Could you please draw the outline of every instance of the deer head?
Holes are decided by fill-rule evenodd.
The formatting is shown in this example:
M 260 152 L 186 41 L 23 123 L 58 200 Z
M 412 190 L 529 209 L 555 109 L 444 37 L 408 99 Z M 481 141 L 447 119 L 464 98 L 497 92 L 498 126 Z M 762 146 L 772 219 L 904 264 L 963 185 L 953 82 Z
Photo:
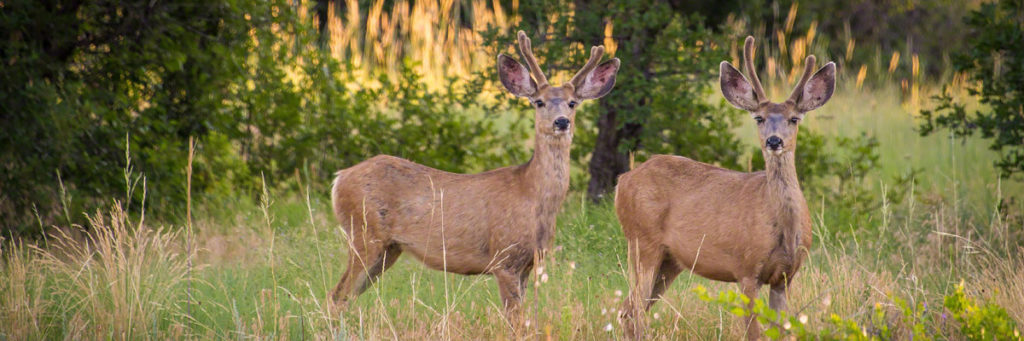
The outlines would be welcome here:
M 584 67 L 578 71 L 570 81 L 559 87 L 550 86 L 533 54 L 530 40 L 523 31 L 518 31 L 519 51 L 529 67 L 528 69 L 511 57 L 504 54 L 498 56 L 498 72 L 501 82 L 508 91 L 516 96 L 529 98 L 536 110 L 535 119 L 535 128 L 538 134 L 551 137 L 571 137 L 574 124 L 575 111 L 581 101 L 599 98 L 607 94 L 614 86 L 616 74 L 620 65 L 619 59 L 614 58 L 602 63 L 598 64 L 604 52 L 604 46 L 592 47 L 590 58 Z
M 764 91 L 754 68 L 753 55 L 754 37 L 747 36 L 743 53 L 744 61 L 750 81 L 728 62 L 724 61 L 720 64 L 720 84 L 724 97 L 735 107 L 748 111 L 757 123 L 762 150 L 766 158 L 794 152 L 798 127 L 805 114 L 825 104 L 833 94 L 835 83 L 835 64 L 831 61 L 812 75 L 816 62 L 815 56 L 811 55 L 806 58 L 804 72 L 790 96 L 785 102 L 779 103 L 770 102 Z

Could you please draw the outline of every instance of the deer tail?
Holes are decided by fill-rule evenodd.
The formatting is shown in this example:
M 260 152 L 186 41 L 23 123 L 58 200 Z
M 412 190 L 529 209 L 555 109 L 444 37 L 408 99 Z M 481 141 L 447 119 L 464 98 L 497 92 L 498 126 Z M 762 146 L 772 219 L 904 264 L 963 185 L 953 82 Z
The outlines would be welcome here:
M 342 214 L 339 199 L 340 201 L 340 186 L 342 183 L 344 175 L 344 170 L 340 170 L 335 173 L 335 177 L 332 183 L 331 191 L 330 195 L 331 197 L 332 209 L 334 213 L 336 218 L 339 219 L 339 224 L 342 218 Z

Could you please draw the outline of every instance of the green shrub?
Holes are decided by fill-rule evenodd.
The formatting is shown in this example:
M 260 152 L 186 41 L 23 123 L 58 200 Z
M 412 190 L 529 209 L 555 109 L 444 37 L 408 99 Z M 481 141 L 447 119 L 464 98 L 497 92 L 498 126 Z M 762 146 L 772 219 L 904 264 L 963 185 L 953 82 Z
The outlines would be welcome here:
M 180 220 L 187 191 L 185 177 L 190 138 L 197 142 L 191 190 L 195 198 L 255 196 L 263 179 L 274 188 L 292 186 L 297 173 L 325 185 L 335 171 L 384 152 L 448 171 L 477 171 L 527 160 L 521 124 L 503 132 L 494 127 L 494 113 L 485 116 L 486 107 L 476 103 L 478 91 L 470 86 L 430 91 L 408 61 L 396 77 L 370 70 L 369 75 L 337 60 L 317 44 L 319 33 L 293 1 L 241 1 L 223 0 L 166 3 L 85 1 L 59 5 L 40 5 L 33 1 L 4 1 L 0 27 L 10 38 L 0 51 L 5 67 L 0 69 L 0 126 L 16 128 L 16 133 L 0 134 L 0 225 L 5 235 L 39 235 L 42 229 L 58 222 L 86 224 L 81 213 L 107 204 L 110 197 L 122 198 L 124 188 L 138 181 L 146 185 L 150 214 L 167 221 Z M 113 171 L 130 166 L 145 171 L 145 179 L 128 179 Z M 138 191 L 123 202 L 137 214 L 143 195 Z
M 1024 97 L 1024 3 L 1017 0 L 1001 0 L 983 4 L 980 9 L 971 12 L 964 18 L 970 33 L 965 48 L 953 53 L 953 70 L 958 73 L 966 73 L 969 78 L 968 93 L 972 96 L 977 96 L 982 106 L 975 110 L 969 110 L 962 100 L 956 99 L 946 89 L 934 98 L 938 104 L 934 109 L 922 111 L 921 135 L 928 135 L 940 129 L 948 129 L 954 136 L 965 138 L 979 131 L 981 136 L 992 141 L 991 149 L 1001 152 L 1003 157 L 994 164 L 1007 176 L 1024 171 Z
M 967 339 L 976 340 L 1022 340 L 1020 332 L 1014 321 L 1008 314 L 1005 309 L 994 303 L 979 304 L 965 294 L 962 281 L 954 293 L 944 298 L 944 307 L 949 310 L 950 314 L 960 325 L 960 331 Z
M 909 304 L 900 297 L 889 295 L 890 304 L 875 303 L 869 315 L 858 318 L 845 318 L 833 313 L 829 314 L 826 324 L 819 329 L 811 329 L 806 315 L 793 316 L 789 312 L 772 310 L 762 299 L 755 299 L 752 308 L 748 308 L 750 298 L 731 290 L 719 292 L 717 296 L 713 296 L 701 285 L 692 290 L 699 299 L 717 306 L 739 317 L 743 317 L 754 314 L 769 339 L 781 339 L 793 336 L 801 340 L 893 340 L 898 339 L 929 340 L 935 337 L 949 337 L 944 332 L 927 327 L 933 324 L 934 312 L 928 315 L 926 303 Z M 963 282 L 955 292 L 944 297 L 944 306 L 959 324 L 962 337 L 972 340 L 1022 340 L 1016 325 L 1003 308 L 993 303 L 978 304 L 964 293 Z M 942 319 L 947 315 L 943 311 Z

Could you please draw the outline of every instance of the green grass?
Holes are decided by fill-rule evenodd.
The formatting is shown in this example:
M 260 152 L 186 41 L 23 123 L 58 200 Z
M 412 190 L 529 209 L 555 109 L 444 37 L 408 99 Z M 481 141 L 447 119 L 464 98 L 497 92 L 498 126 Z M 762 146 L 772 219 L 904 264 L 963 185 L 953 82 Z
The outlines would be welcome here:
M 325 299 L 342 274 L 346 258 L 345 237 L 331 216 L 325 184 L 310 184 L 310 193 L 274 193 L 265 201 L 240 198 L 207 199 L 195 209 L 196 250 L 192 272 L 182 263 L 189 255 L 183 234 L 119 214 L 117 208 L 103 214 L 117 219 L 92 224 L 93 233 L 108 231 L 108 239 L 95 239 L 90 245 L 110 245 L 83 253 L 68 252 L 53 245 L 80 245 L 85 235 L 51 236 L 46 248 L 11 242 L 4 243 L 0 290 L 0 339 L 53 338 L 92 339 L 247 339 L 252 338 L 317 339 L 354 337 L 360 339 L 506 339 L 512 336 L 503 318 L 495 282 L 488 276 L 460 276 L 429 270 L 407 255 L 365 292 L 339 320 L 328 317 Z M 863 130 L 878 137 L 882 147 L 878 182 L 912 168 L 922 170 L 911 200 L 885 205 L 865 221 L 870 227 L 844 225 L 830 213 L 844 209 L 831 202 L 814 202 L 815 244 L 797 279 L 790 297 L 791 313 L 808 317 L 808 329 L 825 328 L 832 314 L 877 327 L 870 317 L 874 309 L 895 310 L 894 297 L 913 303 L 927 302 L 923 323 L 927 331 L 939 339 L 960 339 L 957 323 L 943 317 L 942 300 L 963 280 L 970 296 L 1005 307 L 1019 326 L 1024 322 L 1024 278 L 1021 274 L 1022 208 L 1019 203 L 996 215 L 996 197 L 1021 196 L 1021 183 L 1005 182 L 997 193 L 993 154 L 980 139 L 953 143 L 940 136 L 918 138 L 910 112 L 889 92 L 848 91 L 841 94 L 805 122 L 821 134 L 855 136 Z M 612 339 L 621 337 L 617 311 L 628 292 L 624 241 L 610 203 L 595 205 L 584 202 L 580 193 L 571 193 L 559 218 L 554 248 L 527 293 L 523 312 L 531 322 L 526 333 L 563 339 Z M 714 282 L 684 272 L 648 315 L 654 339 L 736 339 L 741 337 L 740 319 L 719 307 L 702 301 L 690 290 L 701 285 L 713 293 L 737 288 L 734 284 Z M 907 321 L 896 319 L 879 322 L 906 337 Z M 752 126 L 737 128 L 752 145 Z M 164 242 L 166 247 L 130 247 Z

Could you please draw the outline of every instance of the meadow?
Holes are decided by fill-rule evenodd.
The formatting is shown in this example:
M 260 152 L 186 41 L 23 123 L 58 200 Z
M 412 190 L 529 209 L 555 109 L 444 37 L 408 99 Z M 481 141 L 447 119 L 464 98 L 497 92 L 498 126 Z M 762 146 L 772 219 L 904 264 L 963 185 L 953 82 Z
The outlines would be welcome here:
M 90 214 L 92 233 L 65 227 L 48 236 L 48 248 L 18 243 L 3 249 L 4 271 L 0 278 L 3 336 L 8 339 L 45 338 L 98 339 L 147 338 L 398 339 L 506 339 L 512 334 L 502 314 L 494 280 L 488 276 L 460 276 L 429 270 L 410 257 L 403 257 L 339 319 L 329 317 L 324 299 L 340 277 L 346 258 L 346 236 L 330 215 L 327 184 L 299 180 L 302 190 L 277 193 L 265 189 L 258 199 L 226 198 L 204 200 L 191 209 L 191 222 L 177 228 L 130 214 L 119 203 Z M 844 226 L 828 218 L 837 205 L 822 198 L 808 198 L 814 213 L 815 244 L 790 293 L 792 313 L 811 330 L 829 330 L 834 316 L 859 323 L 865 335 L 885 335 L 892 339 L 906 339 L 918 326 L 935 339 L 963 339 L 959 323 L 942 303 L 961 286 L 969 298 L 1000 305 L 1019 326 L 1024 319 L 1024 278 L 1020 274 L 1021 203 L 999 200 L 1024 193 L 1019 182 L 1001 180 L 989 165 L 994 156 L 981 140 L 958 141 L 939 136 L 920 138 L 913 131 L 913 115 L 891 90 L 838 91 L 834 100 L 807 121 L 822 134 L 841 134 L 860 129 L 880 138 L 882 174 L 921 169 L 902 204 L 884 203 L 877 211 L 865 212 L 864 226 Z M 559 217 L 554 250 L 533 275 L 525 306 L 529 322 L 528 335 L 566 339 L 620 339 L 617 314 L 627 288 L 624 241 L 610 203 L 592 204 L 574 191 Z M 694 290 L 700 286 L 712 294 L 736 289 L 735 285 L 713 282 L 684 273 L 648 315 L 654 339 L 735 339 L 741 337 L 740 319 L 731 313 L 728 304 L 704 302 Z M 879 176 L 868 185 L 875 191 L 886 191 L 886 176 Z M 738 128 L 749 141 L 751 126 Z M 901 307 L 911 307 L 910 318 L 901 314 Z
M 224 189 L 231 179 L 218 183 L 210 193 L 192 193 L 192 151 L 177 156 L 157 149 L 172 165 L 185 164 L 187 201 L 179 206 L 158 207 L 163 216 L 147 216 L 153 202 L 166 203 L 141 180 L 150 170 L 132 165 L 131 151 L 125 152 L 126 168 L 107 170 L 127 183 L 123 192 L 86 205 L 62 182 L 57 183 L 60 211 L 56 220 L 34 217 L 43 234 L 39 240 L 5 236 L 0 251 L 0 339 L 436 339 L 445 340 L 514 339 L 504 315 L 495 282 L 490 276 L 462 276 L 429 270 L 410 256 L 403 257 L 339 317 L 328 314 L 326 296 L 340 278 L 347 260 L 347 236 L 331 214 L 328 179 L 299 170 L 286 184 L 268 184 L 260 169 L 248 170 L 258 193 Z M 868 169 L 845 184 L 828 174 L 819 174 L 807 196 L 813 218 L 814 244 L 789 293 L 790 310 L 784 317 L 759 305 L 755 312 L 767 318 L 774 338 L 869 340 L 939 339 L 1019 339 L 1024 319 L 1024 182 L 1020 177 L 1002 178 L 993 164 L 1000 156 L 981 138 L 955 138 L 942 132 L 923 137 L 918 132 L 920 110 L 934 105 L 930 100 L 953 75 L 925 81 L 916 55 L 899 60 L 899 53 L 882 57 L 876 50 L 876 63 L 841 71 L 833 100 L 807 117 L 802 128 L 826 138 L 823 155 L 850 154 L 866 139 L 877 139 L 875 160 L 835 166 Z M 622 339 L 619 310 L 628 292 L 626 245 L 610 200 L 592 204 L 585 196 L 586 165 L 572 164 L 573 184 L 558 219 L 553 249 L 534 271 L 523 308 L 527 321 L 523 336 L 530 339 Z M 384 1 L 372 1 L 362 15 L 356 1 L 348 1 L 348 13 L 330 12 L 328 54 L 349 64 L 338 94 L 373 77 L 358 73 L 374 68 L 393 72 L 405 57 L 396 51 L 413 51 L 418 60 L 411 65 L 430 89 L 443 88 L 450 77 L 466 77 L 492 64 L 494 52 L 478 47 L 483 24 L 509 30 L 519 19 L 500 10 L 486 12 L 486 1 L 476 0 L 473 16 L 482 22 L 473 30 L 454 19 L 452 2 L 395 2 L 393 12 L 383 10 Z M 647 315 L 652 339 L 734 340 L 742 338 L 742 310 L 736 284 L 715 282 L 684 272 Z M 808 50 L 828 61 L 826 43 L 813 31 L 791 32 L 798 8 L 794 4 L 785 20 L 792 48 L 765 51 L 767 93 L 783 96 L 792 82 L 782 69 L 787 60 L 800 61 Z M 531 121 L 514 107 L 494 116 L 475 106 L 457 114 L 469 121 L 491 120 L 510 136 L 527 136 Z M 749 171 L 761 170 L 753 121 L 743 115 L 732 131 L 743 145 Z M 85 224 L 72 224 L 75 207 L 90 206 Z M 284 76 L 304 85 L 301 67 L 285 67 Z M 724 104 L 716 82 L 706 101 Z M 962 83 L 948 90 L 971 101 Z M 912 85 L 894 71 L 897 64 L 910 75 Z M 292 46 L 288 38 L 264 46 Z M 233 156 L 238 145 L 220 141 Z M 851 41 L 845 60 L 849 61 L 855 47 Z M 222 162 L 234 167 L 242 157 Z M 293 57 L 297 64 L 314 58 Z M 608 37 L 609 54 L 616 48 Z

